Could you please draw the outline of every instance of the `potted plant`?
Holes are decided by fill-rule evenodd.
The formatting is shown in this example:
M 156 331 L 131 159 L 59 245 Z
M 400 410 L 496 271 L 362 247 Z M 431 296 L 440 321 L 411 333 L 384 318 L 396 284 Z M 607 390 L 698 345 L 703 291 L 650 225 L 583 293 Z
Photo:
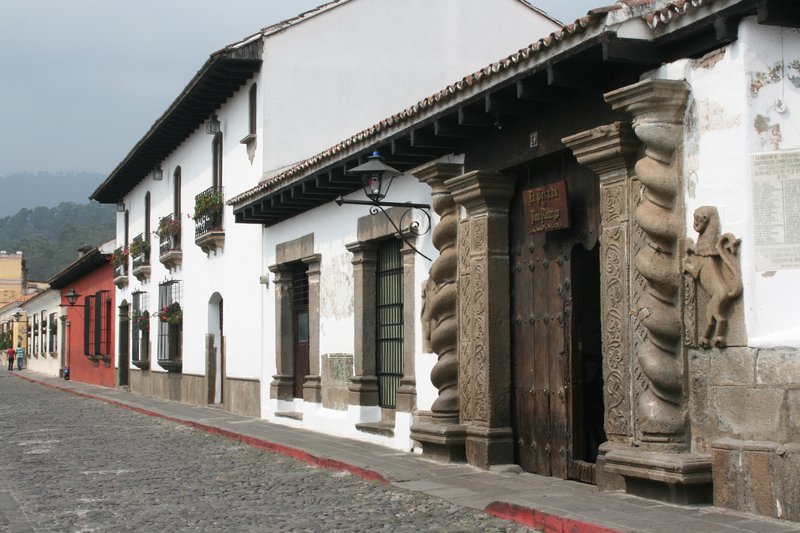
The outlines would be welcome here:
M 171 325 L 180 325 L 182 322 L 182 308 L 178 302 L 174 302 L 162 307 L 157 314 L 160 320 Z
M 160 219 L 156 234 L 162 240 L 168 237 L 176 237 L 180 235 L 181 227 L 181 223 L 180 218 L 165 217 Z
M 193 218 L 195 222 L 207 215 L 221 211 L 223 203 L 222 191 L 216 190 L 206 194 L 199 195 L 196 200 Z
M 134 240 L 131 244 L 129 251 L 131 256 L 136 257 L 146 254 L 150 249 L 150 244 L 149 240 Z
M 112 263 L 114 267 L 118 267 L 121 265 L 127 264 L 129 254 L 129 250 L 126 248 L 119 248 L 113 252 L 112 257 Z

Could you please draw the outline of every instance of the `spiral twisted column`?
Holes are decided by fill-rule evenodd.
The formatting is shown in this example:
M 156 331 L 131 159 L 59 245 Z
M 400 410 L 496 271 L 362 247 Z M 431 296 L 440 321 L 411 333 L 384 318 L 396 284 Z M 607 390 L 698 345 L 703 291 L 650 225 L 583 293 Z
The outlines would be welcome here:
M 681 340 L 681 313 L 679 291 L 681 280 L 679 241 L 683 226 L 680 165 L 678 154 L 683 132 L 684 114 L 689 90 L 683 81 L 650 79 L 607 94 L 605 99 L 615 108 L 632 113 L 634 133 L 645 145 L 645 156 L 635 164 L 635 174 L 643 188 L 643 197 L 635 212 L 635 221 L 644 234 L 643 242 L 634 259 L 635 269 L 643 280 L 643 292 L 632 312 L 644 327 L 645 333 L 636 347 L 636 357 L 643 379 L 638 404 L 638 422 L 641 441 L 652 447 L 678 450 L 686 446 L 685 368 Z
M 457 245 L 458 217 L 456 204 L 444 183 L 446 179 L 460 175 L 463 168 L 461 164 L 442 162 L 434 162 L 418 168 L 411 172 L 421 181 L 432 188 L 432 208 L 441 217 L 432 232 L 432 242 L 439 254 L 431 266 L 423 292 L 422 317 L 424 350 L 437 354 L 437 360 L 431 372 L 430 381 L 437 389 L 438 395 L 431 407 L 430 420 L 420 421 L 412 426 L 412 437 L 423 444 L 423 453 L 447 460 L 459 460 L 463 459 L 464 428 L 459 425 L 459 408 L 458 377 L 459 367 L 457 347 L 458 337 L 457 298 L 458 256 Z

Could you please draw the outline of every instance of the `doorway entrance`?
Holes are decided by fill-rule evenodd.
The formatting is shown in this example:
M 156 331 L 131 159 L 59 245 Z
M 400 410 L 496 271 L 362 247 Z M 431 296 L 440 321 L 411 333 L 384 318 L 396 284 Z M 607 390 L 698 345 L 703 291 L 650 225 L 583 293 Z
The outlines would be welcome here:
M 292 312 L 294 359 L 294 377 L 293 394 L 294 398 L 303 398 L 303 386 L 305 379 L 309 374 L 309 298 L 308 265 L 300 262 L 293 265 L 292 280 Z
M 214 293 L 208 302 L 208 322 L 207 345 L 208 393 L 208 404 L 219 405 L 224 404 L 225 358 L 225 343 L 223 323 L 223 297 L 218 293 Z
M 516 461 L 526 471 L 543 475 L 596 483 L 595 464 L 598 446 L 604 441 L 600 331 L 599 208 L 599 183 L 596 175 L 581 166 L 566 152 L 533 162 L 517 172 L 517 188 L 512 202 L 510 232 L 512 316 L 512 403 Z M 545 199 L 563 196 L 567 200 L 559 205 L 561 220 L 568 216 L 566 227 L 551 229 L 540 222 L 556 216 L 550 207 L 537 211 L 540 198 Z
M 129 386 L 129 362 L 130 358 L 129 329 L 129 306 L 126 300 L 118 308 L 118 327 L 119 335 L 118 348 L 119 352 L 118 361 L 118 386 L 123 387 Z

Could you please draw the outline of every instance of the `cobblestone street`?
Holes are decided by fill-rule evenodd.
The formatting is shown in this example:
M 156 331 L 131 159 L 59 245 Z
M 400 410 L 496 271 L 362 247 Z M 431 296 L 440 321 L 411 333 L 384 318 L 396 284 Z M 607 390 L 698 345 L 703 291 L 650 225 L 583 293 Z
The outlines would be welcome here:
M 0 373 L 0 438 L 4 459 L 0 464 L 0 531 L 480 531 L 528 531 L 511 523 L 437 499 L 367 481 L 346 474 L 329 472 L 286 457 L 259 450 L 174 423 L 50 389 L 9 376 L 3 369 Z

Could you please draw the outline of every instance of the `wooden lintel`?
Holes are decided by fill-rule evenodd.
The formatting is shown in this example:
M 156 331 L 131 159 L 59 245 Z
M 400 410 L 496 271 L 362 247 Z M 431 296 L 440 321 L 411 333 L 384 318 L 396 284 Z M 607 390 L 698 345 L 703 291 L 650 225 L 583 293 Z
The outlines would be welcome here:
M 447 137 L 461 139 L 470 139 L 480 135 L 482 132 L 483 128 L 461 126 L 454 122 L 441 120 L 434 120 L 434 135 L 443 137 Z
M 451 150 L 456 149 L 460 143 L 454 140 L 434 135 L 425 131 L 416 130 L 411 132 L 411 139 L 410 141 L 412 148 L 425 148 Z
M 492 127 L 494 120 L 491 116 L 486 114 L 485 111 L 479 111 L 472 108 L 462 107 L 458 109 L 458 124 L 462 126 L 479 127 Z
M 571 68 L 571 69 L 561 65 L 548 65 L 547 70 L 547 79 L 548 86 L 580 89 L 587 87 L 587 83 L 575 75 L 575 67 Z
M 652 41 L 648 41 L 637 39 L 612 38 L 602 43 L 603 61 L 607 62 L 616 63 L 633 64 L 647 66 L 653 66 L 661 64 L 661 55 Z
M 516 93 L 518 99 L 534 102 L 551 103 L 562 103 L 567 102 L 568 98 L 563 91 L 555 91 L 547 86 L 543 86 L 531 81 L 524 80 L 516 82 Z
M 495 117 L 504 116 L 525 116 L 531 114 L 533 107 L 530 102 L 506 99 L 496 95 L 487 95 L 485 98 L 485 112 Z
M 756 0 L 757 13 L 757 17 L 760 24 L 795 28 L 800 27 L 800 0 Z

